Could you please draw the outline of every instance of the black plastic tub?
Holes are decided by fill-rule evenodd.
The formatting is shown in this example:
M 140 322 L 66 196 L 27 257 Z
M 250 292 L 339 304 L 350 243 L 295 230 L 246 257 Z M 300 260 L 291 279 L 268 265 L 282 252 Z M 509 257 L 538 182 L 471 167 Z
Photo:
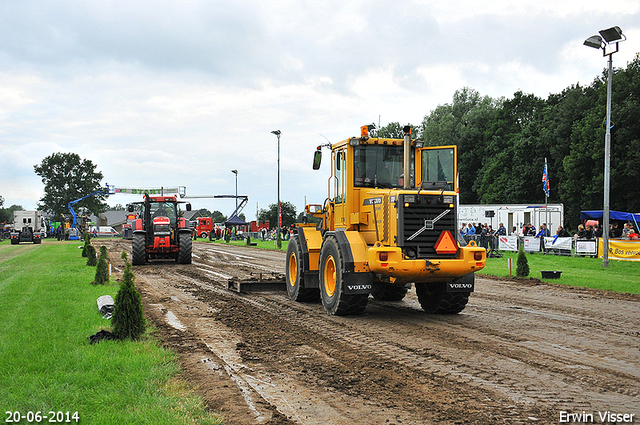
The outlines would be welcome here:
M 542 277 L 544 279 L 559 279 L 561 276 L 562 271 L 541 271 Z

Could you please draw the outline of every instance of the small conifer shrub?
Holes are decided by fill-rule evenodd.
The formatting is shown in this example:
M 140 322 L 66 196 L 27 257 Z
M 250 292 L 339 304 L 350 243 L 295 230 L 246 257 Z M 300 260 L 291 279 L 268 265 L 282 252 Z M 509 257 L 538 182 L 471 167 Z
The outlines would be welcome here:
M 103 285 L 109 282 L 109 273 L 107 259 L 108 258 L 106 246 L 102 245 L 100 249 L 100 254 L 98 258 L 95 277 L 93 284 L 99 284 Z
M 123 340 L 129 338 L 133 340 L 138 340 L 145 331 L 145 323 L 143 307 L 140 294 L 135 288 L 134 284 L 135 276 L 132 272 L 131 264 L 128 262 L 126 252 L 122 252 L 122 257 L 125 263 L 125 270 L 123 274 L 123 279 L 114 301 L 114 312 L 112 318 L 112 322 L 113 332 L 117 339 Z
M 84 243 L 82 251 L 82 257 L 87 257 L 88 253 L 87 252 L 88 246 L 92 245 L 90 241 L 91 237 L 89 232 L 85 232 L 84 235 Z M 95 254 L 95 250 L 94 248 L 94 252 Z
M 526 255 L 522 246 L 521 246 L 517 257 L 517 261 L 516 276 L 519 277 L 527 277 L 530 272 L 528 262 Z
M 93 245 L 89 244 L 86 249 L 87 265 L 88 266 L 96 266 L 97 262 L 96 253 L 96 251 Z

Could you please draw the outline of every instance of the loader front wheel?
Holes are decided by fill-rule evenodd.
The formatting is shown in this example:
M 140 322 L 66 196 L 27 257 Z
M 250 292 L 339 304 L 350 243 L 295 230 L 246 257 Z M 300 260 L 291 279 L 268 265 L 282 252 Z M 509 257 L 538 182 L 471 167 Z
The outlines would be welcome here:
M 177 259 L 180 264 L 192 264 L 192 243 L 191 236 L 188 232 L 184 232 L 179 234 L 179 241 L 178 254 Z
M 133 234 L 132 251 L 132 265 L 141 265 L 147 262 L 146 244 L 146 235 L 142 234 Z
M 320 294 L 318 288 L 304 288 L 304 269 L 302 259 L 302 254 L 299 241 L 298 236 L 293 236 L 289 242 L 287 251 L 286 264 L 286 284 L 288 296 L 292 300 L 300 302 L 309 302 L 318 301 Z
M 326 312 L 331 315 L 335 315 L 360 314 L 365 310 L 368 298 L 368 294 L 345 294 L 343 290 L 343 266 L 342 257 L 337 240 L 334 237 L 330 236 L 324 240 L 320 253 L 320 268 L 319 272 L 320 284 L 320 291 L 322 303 Z
M 470 292 L 446 292 L 446 282 L 438 282 L 434 283 L 415 283 L 417 297 L 422 307 L 427 313 L 434 314 L 456 314 L 462 311 L 468 302 Z

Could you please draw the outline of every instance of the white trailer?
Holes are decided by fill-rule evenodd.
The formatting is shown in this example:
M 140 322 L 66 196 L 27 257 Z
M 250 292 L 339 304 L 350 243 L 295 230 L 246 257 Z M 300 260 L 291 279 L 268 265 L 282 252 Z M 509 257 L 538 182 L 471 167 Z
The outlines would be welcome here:
M 514 234 L 512 228 L 516 228 L 516 234 L 521 234 L 523 226 L 528 223 L 533 224 L 538 231 L 542 223 L 546 223 L 551 235 L 555 235 L 558 226 L 564 226 L 564 208 L 563 204 L 550 204 L 546 205 L 524 204 L 503 204 L 487 205 L 477 204 L 475 205 L 460 205 L 458 212 L 458 229 L 464 223 L 468 226 L 469 223 L 486 223 L 492 226 L 493 230 L 497 230 L 499 223 L 503 223 L 507 230 L 508 235 Z

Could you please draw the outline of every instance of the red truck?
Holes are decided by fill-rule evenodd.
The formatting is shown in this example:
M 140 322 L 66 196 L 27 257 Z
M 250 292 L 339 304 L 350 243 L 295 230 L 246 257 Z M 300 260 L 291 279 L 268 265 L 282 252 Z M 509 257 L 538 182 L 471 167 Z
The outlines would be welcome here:
M 210 233 L 214 230 L 213 217 L 198 217 L 195 228 L 195 232 L 196 236 L 203 238 L 208 238 Z

